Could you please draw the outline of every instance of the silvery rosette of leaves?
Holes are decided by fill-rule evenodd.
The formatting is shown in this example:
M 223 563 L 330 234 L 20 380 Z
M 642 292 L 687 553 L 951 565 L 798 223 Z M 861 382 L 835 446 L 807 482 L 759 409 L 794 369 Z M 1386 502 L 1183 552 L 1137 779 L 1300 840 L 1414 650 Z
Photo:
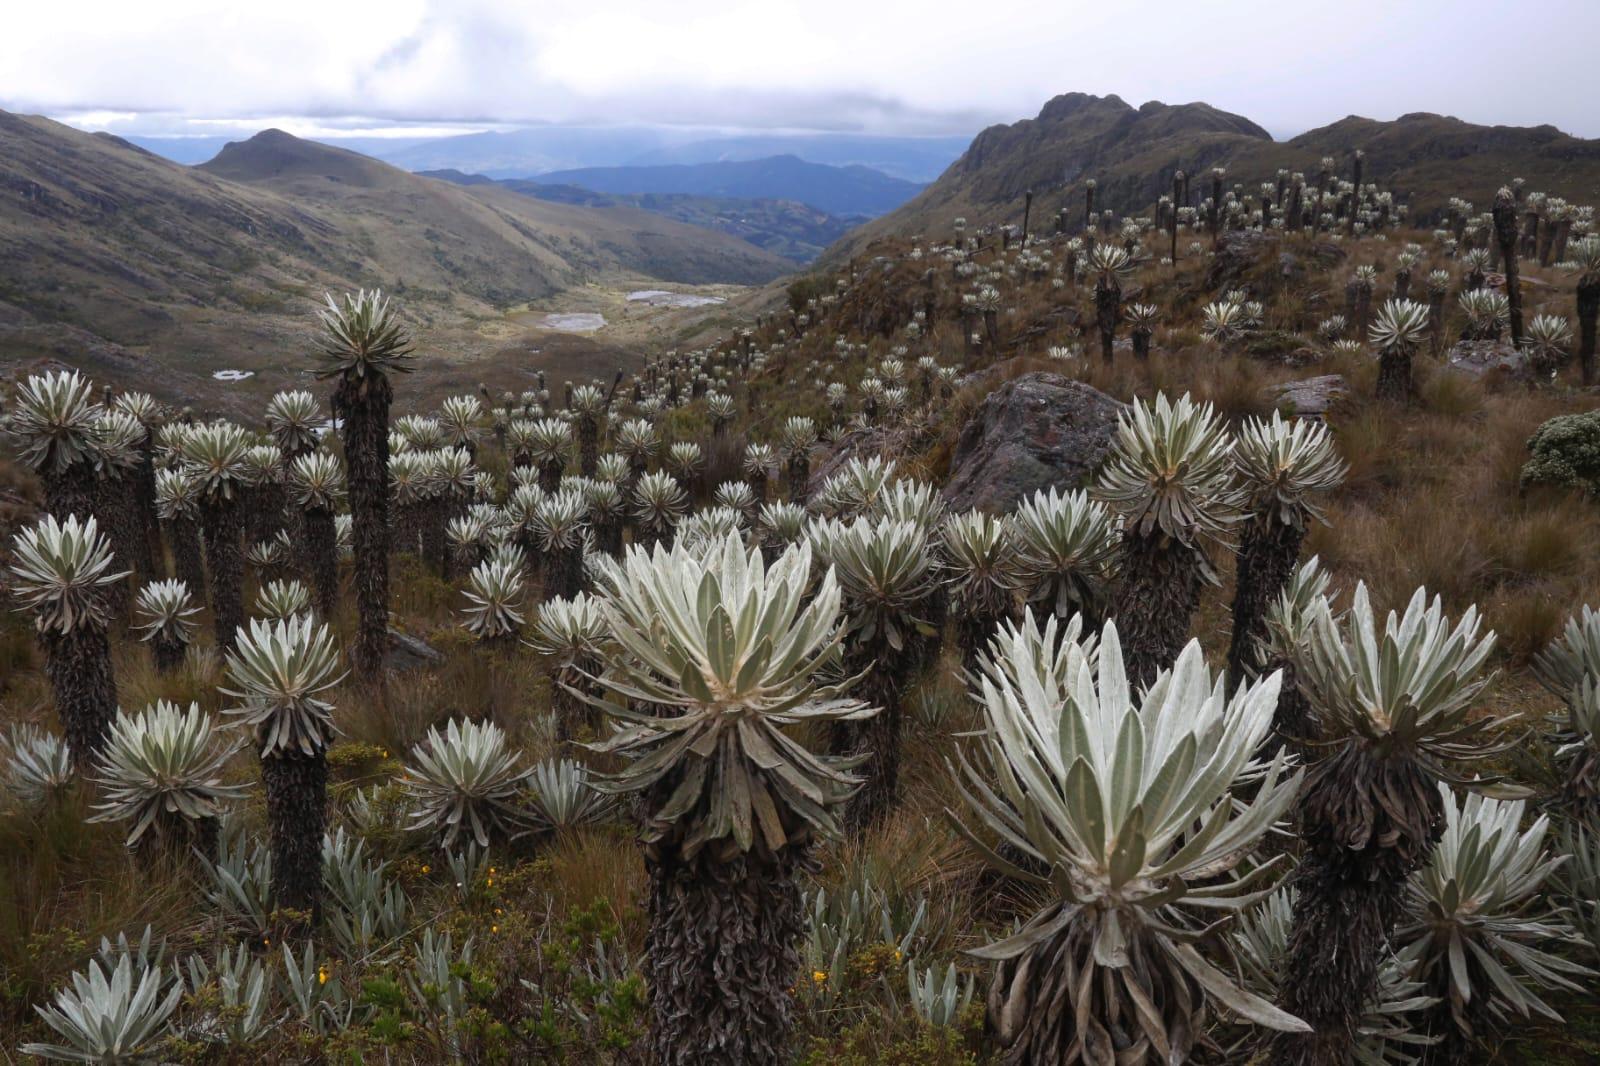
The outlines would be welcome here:
M 1115 623 L 1108 623 L 1099 642 L 1080 638 L 1077 618 L 1039 628 L 1028 611 L 1022 623 L 1002 626 L 976 676 L 975 689 L 986 718 L 980 744 L 959 754 L 958 785 L 975 821 L 957 826 L 995 868 L 1055 896 L 1014 934 L 972 953 L 1000 963 L 991 998 L 1001 1043 L 1067 1055 L 1065 1040 L 1080 1049 L 1084 1061 L 1101 1061 L 1114 1045 L 1104 1019 L 1123 1018 L 1136 1045 L 1162 1060 L 1180 1061 L 1196 1038 L 1193 1015 L 1208 999 L 1251 1021 L 1271 1028 L 1304 1031 L 1304 1024 L 1239 986 L 1202 956 L 1195 944 L 1206 933 L 1189 916 L 1212 909 L 1226 918 L 1269 893 L 1284 864 L 1274 860 L 1238 872 L 1260 838 L 1287 813 L 1300 787 L 1281 752 L 1263 766 L 1252 755 L 1270 730 L 1281 680 L 1278 673 L 1228 693 L 1226 677 L 1212 675 L 1195 640 L 1141 697 L 1128 684 Z M 1248 801 L 1231 791 L 1247 775 L 1257 784 Z
M 848 770 L 854 762 L 815 755 L 786 731 L 793 724 L 864 718 L 876 711 L 846 696 L 850 683 L 835 681 L 842 642 L 841 592 L 832 570 L 825 572 L 809 597 L 811 558 L 807 545 L 791 546 L 770 567 L 735 534 L 698 551 L 682 548 L 630 549 L 622 560 L 602 566 L 600 605 L 619 653 L 599 681 L 606 694 L 591 700 L 619 723 L 613 735 L 591 747 L 630 759 L 624 771 L 597 778 L 597 787 L 614 793 L 660 789 L 660 800 L 651 803 L 642 833 L 646 842 L 660 841 L 683 822 L 678 849 L 688 857 L 710 845 L 729 852 L 750 850 L 757 842 L 774 851 L 815 834 L 837 834 L 836 809 L 860 783 Z
M 1558 945 L 1588 946 L 1544 892 L 1544 884 L 1567 859 L 1549 854 L 1543 845 L 1551 822 L 1545 814 L 1523 829 L 1525 803 L 1469 794 L 1459 803 L 1452 789 L 1440 785 L 1446 828 L 1427 865 L 1413 875 L 1409 886 L 1408 911 L 1394 934 L 1419 978 L 1448 1004 L 1451 1014 L 1464 1032 L 1472 1032 L 1474 1016 L 1486 1015 L 1502 1020 L 1539 1016 L 1559 1022 L 1563 1019 L 1534 989 L 1582 991 L 1576 979 L 1595 976 L 1595 972 L 1546 949 Z
M 222 737 L 213 721 L 193 702 L 186 711 L 162 699 L 136 715 L 119 714 L 113 722 L 105 749 L 99 759 L 96 777 L 104 793 L 90 821 L 120 820 L 132 823 L 125 843 L 133 846 L 163 814 L 195 820 L 220 816 L 227 803 L 248 795 L 248 785 L 224 783 L 223 768 L 239 746 L 239 741 Z
M 1122 516 L 1125 528 L 1145 537 L 1158 533 L 1193 548 L 1202 536 L 1220 537 L 1227 533 L 1235 518 L 1236 493 L 1233 484 L 1232 445 L 1225 424 L 1216 417 L 1210 404 L 1196 405 L 1186 393 L 1174 404 L 1161 392 L 1151 406 L 1138 399 L 1119 416 L 1115 439 L 1096 484 L 1095 495 Z
M 136 623 L 134 627 L 142 632 L 141 640 L 149 641 L 158 638 L 177 643 L 187 643 L 196 629 L 193 617 L 201 612 L 184 582 L 175 578 L 148 583 L 141 588 L 135 599 L 134 608 Z
M 103 410 L 93 398 L 94 384 L 75 370 L 65 370 L 30 376 L 17 386 L 7 428 L 20 445 L 22 461 L 34 470 L 57 474 L 76 464 L 94 462 L 97 448 L 96 426 Z
M 946 517 L 939 531 L 939 543 L 942 550 L 941 566 L 953 601 L 959 610 L 996 613 L 1008 610 L 1021 581 L 1015 569 L 1016 549 L 1011 523 L 978 510 Z
M 296 457 L 290 468 L 288 483 L 291 500 L 301 508 L 319 508 L 330 511 L 334 510 L 346 492 L 344 469 L 338 457 L 328 452 L 319 451 Z
M 844 593 L 851 639 L 862 643 L 879 639 L 896 651 L 902 650 L 919 633 L 928 630 L 928 623 L 915 615 L 937 586 L 936 560 L 929 549 L 926 529 L 912 522 L 862 517 L 835 529 L 826 541 L 826 561 L 836 573 Z M 829 528 L 820 522 L 812 528 L 819 533 Z
M 128 571 L 115 571 L 112 550 L 92 516 L 81 522 L 75 513 L 62 522 L 48 513 L 36 524 L 18 534 L 13 545 L 13 557 L 10 568 L 14 579 L 11 591 L 34 616 L 40 632 L 54 631 L 66 635 L 86 625 L 104 625 L 108 619 L 102 588 L 126 576 Z
M 1486 735 L 1509 719 L 1472 714 L 1476 698 L 1493 679 L 1493 672 L 1483 670 L 1496 640 L 1493 632 L 1479 636 L 1480 620 L 1475 607 L 1469 607 L 1452 629 L 1437 595 L 1430 603 L 1425 588 L 1417 588 L 1402 615 L 1391 610 L 1380 625 L 1364 583 L 1358 583 L 1349 610 L 1339 619 L 1325 597 L 1310 604 L 1306 639 L 1295 658 L 1298 675 L 1318 711 L 1324 727 L 1334 735 L 1356 735 L 1381 748 L 1406 748 L 1433 762 L 1439 775 L 1452 782 L 1459 778 L 1438 764 L 1448 760 L 1485 758 L 1515 745 L 1515 738 L 1492 744 Z
M 284 455 L 292 455 L 316 448 L 320 441 L 320 430 L 325 418 L 319 403 L 311 392 L 302 389 L 277 392 L 268 404 L 265 413 L 270 434 Z
M 520 607 L 524 596 L 522 562 L 514 559 L 487 559 L 475 567 L 469 576 L 467 586 L 461 591 L 469 603 L 463 610 L 469 631 L 481 638 L 494 638 L 518 632 L 525 620 Z
M 253 444 L 250 434 L 241 427 L 227 421 L 216 421 L 196 426 L 186 435 L 183 445 L 184 469 L 194 483 L 195 492 L 203 499 L 232 499 L 243 489 L 246 477 L 246 456 Z
M 1248 494 L 1248 507 L 1254 512 L 1294 528 L 1303 528 L 1308 517 L 1318 520 L 1324 518 L 1313 497 L 1333 491 L 1343 480 L 1348 468 L 1336 449 L 1331 430 L 1323 423 L 1304 419 L 1286 420 L 1275 410 L 1269 419 L 1247 418 L 1234 439 L 1233 460 L 1239 480 Z
M 165 967 L 155 966 L 136 972 L 132 954 L 123 956 L 112 966 L 91 958 L 86 971 L 73 973 L 71 987 L 58 990 L 53 1005 L 34 1007 L 42 1019 L 65 1040 L 65 1044 L 30 1043 L 22 1045 L 22 1053 L 61 1061 L 84 1062 L 136 1062 L 152 1055 L 168 1021 L 185 992 L 182 980 L 174 981 L 164 995 Z
M 1016 565 L 1029 601 L 1049 607 L 1057 617 L 1065 617 L 1094 603 L 1114 569 L 1119 535 L 1109 510 L 1081 489 L 1062 493 L 1052 486 L 1021 501 L 1010 522 L 1017 549 Z
M 464 831 L 481 847 L 489 846 L 491 832 L 506 837 L 527 821 L 522 792 L 531 771 L 520 765 L 520 754 L 508 744 L 504 731 L 495 723 L 451 720 L 442 731 L 435 727 L 413 749 L 401 783 L 413 801 L 411 830 L 425 829 L 439 837 L 445 849 L 452 849 Z
M 344 374 L 359 380 L 371 373 L 379 374 L 409 372 L 415 353 L 410 338 L 397 310 L 380 291 L 363 289 L 338 301 L 330 294 L 325 294 L 326 307 L 318 313 L 322 329 L 318 338 L 316 354 L 319 378 Z
M 241 702 L 223 712 L 235 716 L 240 724 L 253 729 L 262 758 L 278 752 L 298 752 L 309 756 L 325 749 L 337 730 L 332 719 L 333 705 L 321 697 L 344 677 L 338 672 L 339 654 L 332 631 L 306 614 L 281 621 L 252 620 L 239 630 L 234 651 L 229 652 L 225 663 L 228 686 L 220 692 Z

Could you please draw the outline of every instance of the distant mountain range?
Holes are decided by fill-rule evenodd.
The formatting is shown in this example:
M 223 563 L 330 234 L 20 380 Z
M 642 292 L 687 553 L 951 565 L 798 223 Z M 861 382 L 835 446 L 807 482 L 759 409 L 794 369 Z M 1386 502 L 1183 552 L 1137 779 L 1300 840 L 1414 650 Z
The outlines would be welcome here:
M 808 264 L 863 219 L 859 216 L 844 218 L 793 200 L 646 193 L 634 195 L 598 192 L 578 186 L 521 179 L 493 179 L 452 170 L 418 172 L 423 176 L 465 185 L 494 185 L 525 195 L 552 202 L 597 207 L 625 206 L 660 214 L 678 221 L 719 230 L 800 265 Z
M 376 285 L 398 293 L 416 322 L 441 327 L 496 319 L 504 309 L 611 275 L 676 283 L 764 283 L 793 269 L 792 263 L 735 237 L 628 206 L 576 206 L 529 197 L 492 185 L 465 187 L 423 178 L 365 156 L 271 131 L 225 147 L 211 163 L 182 167 L 111 135 L 86 133 L 42 118 L 0 112 L 0 356 L 8 363 L 39 357 L 65 358 L 112 382 L 147 379 L 144 387 L 190 393 L 217 368 L 280 367 L 306 348 L 305 334 L 323 292 Z
M 1498 186 L 1521 176 L 1529 187 L 1584 204 L 1600 203 L 1600 141 L 1574 138 L 1549 125 L 1530 128 L 1474 125 L 1451 117 L 1416 112 L 1388 122 L 1352 116 L 1279 143 L 1251 120 L 1201 103 L 1170 105 L 1152 101 L 1135 109 L 1118 97 L 1068 93 L 1048 101 L 1036 118 L 985 129 L 938 180 L 897 210 L 850 232 L 822 258 L 829 263 L 853 255 L 879 236 L 945 232 L 956 217 L 966 217 L 972 226 L 1021 221 L 1025 193 L 1034 191 L 1034 227 L 1047 227 L 1063 206 L 1076 226 L 1081 221 L 1087 180 L 1096 180 L 1096 207 L 1126 215 L 1150 212 L 1179 169 L 1193 175 L 1192 198 L 1210 195 L 1207 176 L 1215 165 L 1227 168 L 1226 181 L 1252 192 L 1281 168 L 1314 176 L 1324 156 L 1334 156 L 1346 178 L 1354 149 L 1366 152 L 1364 180 L 1392 190 L 1419 222 L 1438 216 L 1451 196 L 1464 196 L 1486 211 Z
M 550 172 L 537 177 L 541 184 L 566 184 L 604 193 L 635 195 L 666 194 L 788 200 L 803 203 L 835 215 L 874 217 L 895 209 L 918 193 L 922 187 L 862 166 L 841 167 L 807 162 L 791 154 L 758 160 L 687 164 L 590 168 Z
M 905 181 L 925 183 L 935 179 L 969 145 L 969 136 L 908 137 L 813 133 L 727 134 L 709 130 L 660 127 L 593 127 L 545 126 L 432 138 L 342 137 L 316 138 L 323 143 L 350 149 L 412 171 L 455 170 L 498 178 L 527 178 L 562 170 L 596 167 L 750 161 L 791 154 L 809 162 L 838 166 L 865 166 Z M 138 136 L 127 139 L 156 153 L 187 165 L 213 158 L 232 137 Z

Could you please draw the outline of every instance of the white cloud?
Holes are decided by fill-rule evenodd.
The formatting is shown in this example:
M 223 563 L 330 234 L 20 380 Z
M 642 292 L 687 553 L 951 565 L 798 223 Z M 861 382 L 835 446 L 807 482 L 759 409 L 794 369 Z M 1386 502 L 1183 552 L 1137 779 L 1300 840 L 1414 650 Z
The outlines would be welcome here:
M 247 120 L 283 115 L 309 129 L 458 128 L 538 121 L 631 122 L 940 132 L 1023 117 L 1059 91 L 1116 92 L 1130 102 L 1206 100 L 1284 133 L 1360 112 L 1384 119 L 1409 110 L 1437 110 L 1482 122 L 1553 123 L 1583 135 L 1600 136 L 1600 72 L 1583 54 L 1600 30 L 1600 5 L 1590 0 L 1526 0 L 1511 15 L 1493 0 L 1350 0 L 1336 5 L 1285 7 L 1280 0 L 1130 0 L 1126 2 L 890 0 L 513 0 L 274 0 L 265 4 L 187 0 L 61 0 L 9 5 L 0 46 L 0 106 L 99 121 L 127 132 L 178 131 L 197 119 Z M 1560 28 L 1503 49 L 1507 17 L 1522 27 Z

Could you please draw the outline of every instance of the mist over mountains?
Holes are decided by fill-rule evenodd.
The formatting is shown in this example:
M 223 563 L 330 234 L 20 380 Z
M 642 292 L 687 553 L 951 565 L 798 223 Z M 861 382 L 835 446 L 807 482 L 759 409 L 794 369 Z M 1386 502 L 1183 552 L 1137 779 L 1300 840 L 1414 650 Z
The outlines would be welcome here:
M 819 133 L 723 133 L 713 130 L 665 127 L 628 127 L 545 126 L 438 137 L 317 137 L 319 142 L 354 150 L 408 170 L 455 170 L 497 178 L 527 178 L 561 170 L 594 167 L 676 165 L 750 161 L 791 154 L 808 162 L 836 166 L 864 166 L 905 181 L 923 183 L 933 180 L 968 146 L 970 136 L 895 136 Z M 134 136 L 126 139 L 177 162 L 194 165 L 214 157 L 233 137 Z

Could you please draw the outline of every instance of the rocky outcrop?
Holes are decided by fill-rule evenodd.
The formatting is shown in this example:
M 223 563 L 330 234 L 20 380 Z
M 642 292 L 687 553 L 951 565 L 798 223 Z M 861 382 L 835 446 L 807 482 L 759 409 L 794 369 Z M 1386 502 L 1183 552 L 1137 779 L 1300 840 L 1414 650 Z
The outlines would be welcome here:
M 1089 386 L 1051 373 L 1035 372 L 1010 380 L 989 394 L 963 429 L 952 457 L 951 474 L 943 495 L 954 509 L 978 508 L 995 513 L 1010 512 L 1022 498 L 1042 489 L 1079 487 L 1090 479 L 1109 450 L 1117 419 L 1125 405 Z
M 404 672 L 423 667 L 435 666 L 443 662 L 445 655 L 425 642 L 392 627 L 389 631 L 390 647 L 386 660 L 386 667 L 393 672 Z
M 1264 391 L 1268 401 L 1277 409 L 1298 417 L 1319 419 L 1350 394 L 1347 381 L 1341 374 L 1319 376 L 1270 386 Z
M 1526 356 L 1508 341 L 1463 341 L 1454 344 L 1446 354 L 1444 371 L 1487 381 L 1515 381 L 1524 382 L 1532 380 L 1533 372 Z

